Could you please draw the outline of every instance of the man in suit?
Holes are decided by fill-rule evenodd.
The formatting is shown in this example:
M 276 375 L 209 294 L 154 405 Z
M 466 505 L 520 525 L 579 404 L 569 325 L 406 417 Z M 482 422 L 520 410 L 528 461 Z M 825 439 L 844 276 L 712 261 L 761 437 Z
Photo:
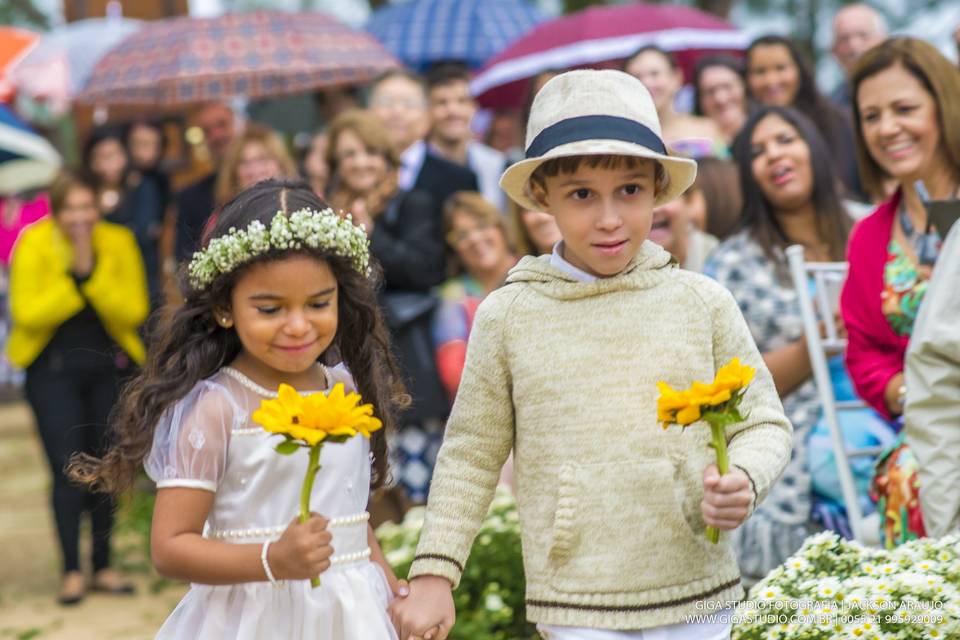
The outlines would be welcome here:
M 385 124 L 401 163 L 399 170 L 399 185 L 402 190 L 424 190 L 434 197 L 436 216 L 442 217 L 443 202 L 456 191 L 478 191 L 477 178 L 473 171 L 442 158 L 428 148 L 425 138 L 430 127 L 427 106 L 426 86 L 420 77 L 407 70 L 395 69 L 386 72 L 373 81 L 368 106 Z
M 189 186 L 176 195 L 175 201 L 177 212 L 175 246 L 175 256 L 178 263 L 189 260 L 198 248 L 201 235 L 208 219 L 214 208 L 214 192 L 218 168 L 230 143 L 239 132 L 239 127 L 233 109 L 224 103 L 210 103 L 200 106 L 194 116 L 194 121 L 203 131 L 205 142 L 216 168 L 212 173 Z
M 471 127 L 478 106 L 469 90 L 470 73 L 464 65 L 457 63 L 448 63 L 436 66 L 427 74 L 428 108 L 432 127 L 428 139 L 430 150 L 450 161 L 472 170 L 477 177 L 481 193 L 502 211 L 506 210 L 507 203 L 505 193 L 499 188 L 499 179 L 505 168 L 506 160 L 503 154 L 475 139 Z

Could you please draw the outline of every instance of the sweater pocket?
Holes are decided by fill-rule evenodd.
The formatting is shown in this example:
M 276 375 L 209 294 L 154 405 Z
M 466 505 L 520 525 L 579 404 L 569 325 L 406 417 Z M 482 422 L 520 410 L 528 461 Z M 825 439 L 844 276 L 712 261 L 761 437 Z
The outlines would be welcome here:
M 557 505 L 547 561 L 551 587 L 561 592 L 574 593 L 620 593 L 662 588 L 693 581 L 711 575 L 711 567 L 719 558 L 703 536 L 703 531 L 695 532 L 687 521 L 698 521 L 695 513 L 685 517 L 683 510 L 685 487 L 679 467 L 669 460 L 661 458 L 645 458 L 640 460 L 585 464 L 569 463 L 563 466 L 558 482 Z

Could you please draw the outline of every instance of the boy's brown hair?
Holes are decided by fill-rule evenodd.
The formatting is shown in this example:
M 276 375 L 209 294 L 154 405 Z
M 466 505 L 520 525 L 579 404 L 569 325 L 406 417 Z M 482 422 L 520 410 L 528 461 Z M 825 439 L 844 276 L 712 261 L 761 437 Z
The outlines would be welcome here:
M 655 193 L 659 193 L 667 187 L 668 176 L 662 165 L 655 160 L 636 156 L 600 154 L 598 155 L 582 155 L 553 158 L 544 162 L 536 168 L 530 176 L 527 189 L 530 196 L 537 200 L 534 194 L 536 189 L 546 192 L 546 178 L 563 174 L 568 175 L 576 173 L 582 165 L 595 169 L 631 170 L 641 167 L 646 162 L 652 162 L 655 166 L 654 183 Z

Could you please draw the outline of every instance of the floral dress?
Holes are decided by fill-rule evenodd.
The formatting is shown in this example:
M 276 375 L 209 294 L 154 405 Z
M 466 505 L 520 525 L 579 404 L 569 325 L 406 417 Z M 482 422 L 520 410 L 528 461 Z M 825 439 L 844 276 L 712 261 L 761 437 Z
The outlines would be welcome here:
M 883 516 L 880 525 L 880 533 L 882 544 L 889 549 L 910 540 L 926 536 L 920 506 L 917 461 L 904 439 L 902 432 L 896 442 L 884 452 L 877 464 L 876 474 L 871 487 L 871 494 L 878 504 L 878 510 Z M 884 267 L 884 286 L 882 294 L 882 311 L 894 332 L 903 336 L 910 336 L 927 288 L 930 272 L 929 267 L 917 265 L 896 240 L 891 238 L 887 248 L 887 260 Z

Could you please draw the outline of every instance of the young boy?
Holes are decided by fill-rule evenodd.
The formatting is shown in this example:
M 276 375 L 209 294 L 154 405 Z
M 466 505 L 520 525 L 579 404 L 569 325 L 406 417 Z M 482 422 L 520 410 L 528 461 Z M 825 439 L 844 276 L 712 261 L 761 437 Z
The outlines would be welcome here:
M 451 590 L 457 586 L 475 535 L 491 500 L 501 465 L 513 448 L 515 483 L 522 533 L 528 618 L 551 640 L 682 638 L 709 640 L 730 637 L 729 619 L 704 624 L 691 618 L 711 614 L 744 596 L 738 568 L 726 535 L 714 546 L 704 536 L 706 525 L 732 531 L 751 513 L 790 458 L 791 430 L 773 384 L 732 296 L 714 281 L 679 269 L 668 253 L 648 240 L 653 208 L 681 195 L 695 177 L 695 163 L 666 154 L 653 101 L 641 82 L 622 72 L 585 70 L 565 73 L 548 82 L 535 98 L 528 127 L 526 159 L 507 169 L 500 185 L 521 207 L 552 213 L 564 238 L 551 256 L 524 258 L 478 309 L 461 383 L 435 471 L 421 539 L 410 574 L 410 595 L 390 607 L 401 638 L 445 638 L 455 620 Z M 728 429 L 730 472 L 719 477 L 706 425 L 663 430 L 656 420 L 657 380 L 685 389 L 695 380 L 712 381 L 717 369 L 736 356 L 758 371 L 741 404 L 746 421 Z

